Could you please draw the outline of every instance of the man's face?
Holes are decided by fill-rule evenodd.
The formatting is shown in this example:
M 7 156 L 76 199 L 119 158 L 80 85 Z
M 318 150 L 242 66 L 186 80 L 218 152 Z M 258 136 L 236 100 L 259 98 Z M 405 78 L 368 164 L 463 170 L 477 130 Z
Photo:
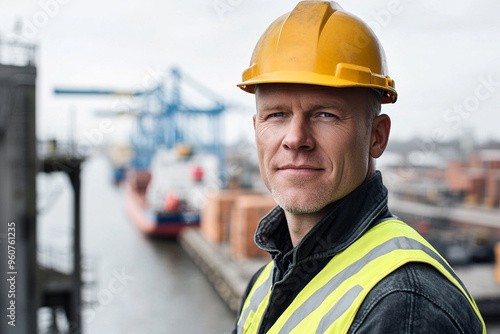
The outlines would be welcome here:
M 342 198 L 351 192 L 366 179 L 369 169 L 370 153 L 369 153 L 371 129 L 368 119 L 366 88 L 334 88 L 311 85 L 287 84 L 265 84 L 258 87 L 256 94 L 257 112 L 254 118 L 254 124 L 261 174 L 265 183 L 279 205 L 288 212 L 296 214 L 315 213 L 325 208 L 329 204 Z

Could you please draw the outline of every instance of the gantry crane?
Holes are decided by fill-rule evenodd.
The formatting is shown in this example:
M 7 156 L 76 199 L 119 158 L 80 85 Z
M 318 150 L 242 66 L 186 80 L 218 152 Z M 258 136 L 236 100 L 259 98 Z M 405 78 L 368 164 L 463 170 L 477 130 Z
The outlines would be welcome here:
M 131 146 L 134 152 L 134 156 L 131 161 L 131 167 L 135 169 L 146 169 L 150 167 L 154 155 L 160 148 L 171 149 L 180 144 L 187 145 L 193 150 L 209 152 L 217 157 L 219 164 L 219 176 L 221 184 L 225 185 L 225 159 L 223 137 L 223 128 L 221 116 L 227 108 L 222 101 L 207 89 L 176 68 L 172 68 L 165 79 L 161 80 L 152 88 L 147 90 L 126 92 L 114 90 L 103 90 L 95 89 L 87 90 L 54 88 L 54 94 L 89 95 L 99 96 L 114 95 L 129 96 L 134 99 L 138 99 L 139 109 L 130 112 L 137 117 L 134 131 L 131 135 Z M 205 107 L 199 107 L 201 103 Z

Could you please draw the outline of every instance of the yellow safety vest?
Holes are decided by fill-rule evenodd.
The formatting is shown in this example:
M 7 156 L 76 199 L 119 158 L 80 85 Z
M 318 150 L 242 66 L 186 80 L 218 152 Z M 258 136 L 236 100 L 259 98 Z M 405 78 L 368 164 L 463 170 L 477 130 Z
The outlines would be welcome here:
M 367 294 L 378 282 L 399 267 L 409 262 L 421 262 L 431 264 L 463 292 L 483 324 L 483 333 L 486 333 L 485 325 L 475 302 L 450 266 L 423 237 L 403 222 L 390 219 L 379 224 L 368 231 L 348 248 L 334 257 L 299 293 L 270 329 L 267 334 L 302 333 L 347 333 L 356 314 Z M 253 334 L 257 332 L 262 317 L 266 309 L 272 289 L 273 262 L 271 261 L 264 269 L 257 279 L 244 303 L 238 323 L 237 334 Z

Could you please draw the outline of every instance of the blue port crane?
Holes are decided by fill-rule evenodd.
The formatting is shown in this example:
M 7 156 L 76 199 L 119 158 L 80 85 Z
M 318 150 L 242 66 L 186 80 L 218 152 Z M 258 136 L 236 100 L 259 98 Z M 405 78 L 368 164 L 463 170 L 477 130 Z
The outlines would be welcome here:
M 131 135 L 131 146 L 134 152 L 134 156 L 131 162 L 131 167 L 135 169 L 146 169 L 150 167 L 155 154 L 160 148 L 173 149 L 178 145 L 186 145 L 194 151 L 202 151 L 211 153 L 217 157 L 219 165 L 219 176 L 221 184 L 225 186 L 225 156 L 223 138 L 222 114 L 227 108 L 221 99 L 193 79 L 174 67 L 170 71 L 166 77 L 159 81 L 150 89 L 134 91 L 126 91 L 95 89 L 70 89 L 58 88 L 54 89 L 54 94 L 75 95 L 112 96 L 127 96 L 134 99 L 138 99 L 138 109 L 130 112 L 136 116 L 135 129 Z M 116 111 L 117 115 L 124 112 Z

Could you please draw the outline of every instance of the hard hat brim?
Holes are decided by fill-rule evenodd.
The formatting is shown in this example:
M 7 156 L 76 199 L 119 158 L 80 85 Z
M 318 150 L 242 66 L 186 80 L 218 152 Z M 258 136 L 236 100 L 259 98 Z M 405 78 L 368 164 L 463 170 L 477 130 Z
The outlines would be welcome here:
M 371 78 L 367 83 L 361 83 L 358 77 L 358 81 L 356 81 L 340 78 L 334 76 L 308 72 L 294 72 L 278 71 L 257 75 L 236 85 L 246 92 L 254 94 L 255 92 L 255 85 L 261 84 L 274 83 L 307 84 L 339 88 L 358 87 L 362 87 L 379 89 L 384 92 L 381 99 L 381 103 L 394 103 L 397 99 L 397 93 L 393 86 L 395 82 L 388 77 L 383 78 L 379 84 L 373 83 Z M 385 85 L 381 83 L 385 81 Z

